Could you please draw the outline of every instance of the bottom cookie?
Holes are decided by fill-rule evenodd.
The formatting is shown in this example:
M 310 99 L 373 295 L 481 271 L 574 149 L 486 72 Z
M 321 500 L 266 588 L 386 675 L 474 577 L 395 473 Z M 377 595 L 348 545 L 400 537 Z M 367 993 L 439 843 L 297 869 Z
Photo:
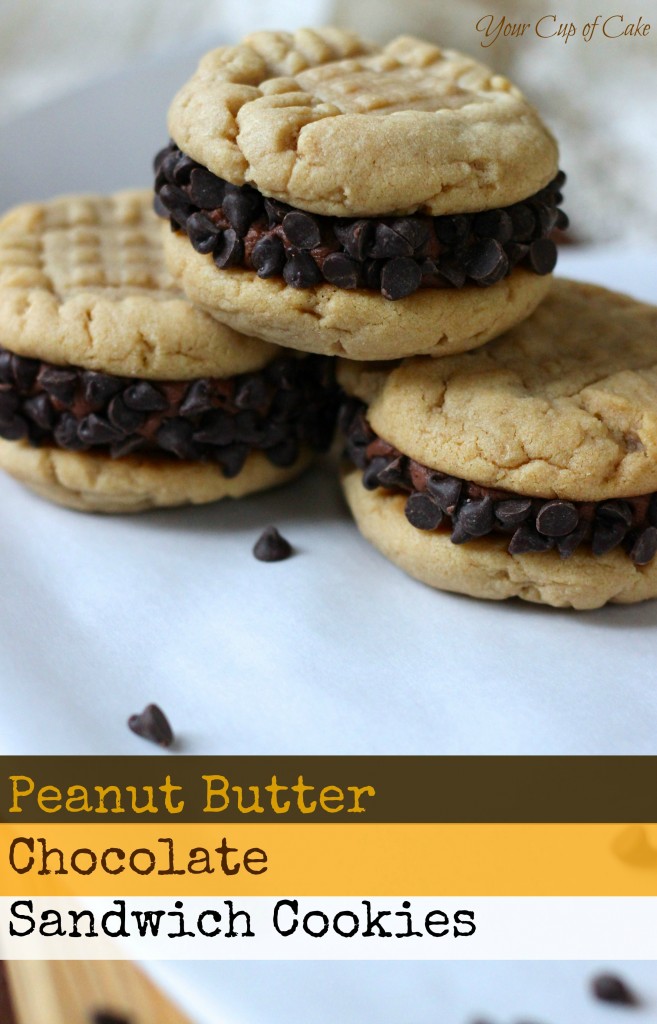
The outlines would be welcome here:
M 133 513 L 161 507 L 214 502 L 226 497 L 238 498 L 288 482 L 302 473 L 312 461 L 313 455 L 309 450 L 303 450 L 295 462 L 289 467 L 275 467 L 261 451 L 251 451 L 237 476 L 226 478 L 217 464 L 188 462 L 132 456 L 115 459 L 101 453 L 67 451 L 51 447 L 34 448 L 23 441 L 17 442 L 0 440 L 0 467 L 40 496 L 54 502 L 80 511 L 110 513 Z
M 599 608 L 607 603 L 635 603 L 657 596 L 657 559 L 644 566 L 636 566 L 619 548 L 595 558 L 584 549 L 577 550 L 568 560 L 561 560 L 557 552 L 549 551 L 535 554 L 511 555 L 507 552 L 508 538 L 494 535 L 462 545 L 453 544 L 447 531 L 424 532 L 413 527 L 405 516 L 406 495 L 381 490 L 369 491 L 362 486 L 362 472 L 354 468 L 343 472 L 343 490 L 361 534 L 389 559 L 413 577 L 435 588 L 491 600 L 503 600 L 514 596 L 530 602 L 582 610 Z

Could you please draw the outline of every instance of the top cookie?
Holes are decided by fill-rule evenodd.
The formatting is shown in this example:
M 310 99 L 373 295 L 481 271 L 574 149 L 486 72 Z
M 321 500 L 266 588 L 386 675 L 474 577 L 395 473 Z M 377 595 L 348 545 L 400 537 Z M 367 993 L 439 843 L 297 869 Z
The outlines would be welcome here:
M 147 191 L 125 191 L 112 196 L 71 196 L 17 207 L 0 219 L 0 345 L 20 355 L 120 375 L 166 380 L 185 380 L 208 376 L 223 378 L 262 369 L 280 352 L 277 346 L 238 333 L 188 302 L 175 285 L 164 265 L 160 222 L 151 209 L 152 195 Z
M 369 46 L 352 33 L 327 28 L 289 33 L 259 32 L 246 37 L 239 46 L 217 48 L 203 58 L 195 74 L 176 96 L 169 111 L 169 132 L 181 150 L 218 176 L 236 185 L 250 184 L 263 194 L 317 214 L 348 217 L 420 212 L 436 216 L 485 210 L 511 205 L 539 191 L 557 175 L 557 145 L 531 105 L 508 80 L 466 56 L 410 37 L 399 37 L 383 48 Z
M 496 487 L 532 497 L 555 497 L 575 501 L 595 501 L 648 494 L 657 490 L 657 308 L 595 286 L 557 279 L 549 296 L 526 321 L 475 352 L 435 360 L 424 358 L 407 359 L 394 367 L 343 363 L 338 376 L 346 391 L 368 403 L 367 418 L 374 432 L 404 453 L 426 466 L 487 487 Z

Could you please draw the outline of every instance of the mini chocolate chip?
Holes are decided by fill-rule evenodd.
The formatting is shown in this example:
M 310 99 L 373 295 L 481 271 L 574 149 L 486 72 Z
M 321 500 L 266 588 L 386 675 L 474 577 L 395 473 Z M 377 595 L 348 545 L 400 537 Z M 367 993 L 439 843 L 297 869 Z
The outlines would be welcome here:
M 156 174 L 158 172 L 163 161 L 169 154 L 177 149 L 176 144 L 171 142 L 157 152 L 153 159 L 153 170 Z
M 516 242 L 510 242 L 505 244 L 504 249 L 508 259 L 510 268 L 512 269 L 525 259 L 529 251 L 529 245 L 524 243 Z
M 592 553 L 596 556 L 601 556 L 611 551 L 622 543 L 627 533 L 627 526 L 622 520 L 610 520 L 596 519 L 593 525 L 592 542 L 591 540 Z
M 470 232 L 471 218 L 467 215 L 455 215 L 435 218 L 433 223 L 435 232 L 438 239 L 444 245 L 451 247 L 458 245 L 466 239 Z
M 494 523 L 494 509 L 493 500 L 487 496 L 480 499 L 467 499 L 460 507 L 456 516 L 459 525 L 472 537 L 483 537 L 492 530 Z
M 551 272 L 555 267 L 557 260 L 557 251 L 556 246 L 552 240 L 547 238 L 541 238 L 534 241 L 530 246 L 528 257 L 528 261 L 531 268 L 534 272 L 540 275 L 545 275 Z
M 70 406 L 74 400 L 78 382 L 78 375 L 76 371 L 55 366 L 43 365 L 38 373 L 37 382 L 46 392 L 66 406 Z
M 62 413 L 53 432 L 53 436 L 55 441 L 58 446 L 67 450 L 77 451 L 86 447 L 86 443 L 79 437 L 78 430 L 78 422 L 75 417 L 68 413 Z
M 343 247 L 348 255 L 361 263 L 369 253 L 375 236 L 375 224 L 369 220 L 362 219 L 354 222 L 350 221 L 342 222 L 336 221 L 333 226 L 335 236 Z
M 576 528 L 579 518 L 577 508 L 572 503 L 560 500 L 554 500 L 543 503 L 536 517 L 536 526 L 539 532 L 545 536 L 557 538 L 564 536 Z
M 214 261 L 217 267 L 222 269 L 238 265 L 242 263 L 244 256 L 244 244 L 233 228 L 228 228 L 223 234 L 220 239 L 214 252 Z
M 476 235 L 486 238 L 494 238 L 502 245 L 511 240 L 513 233 L 513 223 L 511 217 L 504 209 L 494 209 L 478 213 L 473 220 L 473 230 Z
M 234 443 L 217 449 L 214 457 L 221 466 L 223 473 L 226 478 L 232 478 L 238 475 L 243 467 L 249 452 L 248 446 L 243 444 Z
M 321 233 L 319 225 L 315 217 L 303 211 L 293 210 L 284 217 L 282 224 L 283 230 L 288 241 L 298 249 L 308 250 L 318 247 L 321 242 Z
M 554 540 L 538 533 L 534 526 L 529 523 L 523 523 L 517 528 L 512 537 L 507 550 L 511 555 L 518 555 L 528 553 L 540 553 L 550 550 L 554 545 Z
M 12 388 L 0 388 L 0 421 L 7 421 L 11 419 L 17 411 L 19 406 L 19 398 L 17 394 Z
M 185 394 L 185 398 L 181 404 L 179 411 L 181 415 L 186 416 L 196 415 L 208 411 L 213 408 L 214 404 L 213 397 L 213 392 L 210 380 L 203 378 L 195 381 L 191 384 Z
M 281 275 L 284 269 L 286 257 L 285 248 L 279 237 L 264 235 L 255 245 L 251 254 L 251 261 L 259 277 L 264 278 Z
M 570 225 L 570 220 L 566 213 L 562 209 L 557 209 L 556 214 L 555 227 L 559 230 L 564 231 L 568 229 Z
M 193 458 L 194 452 L 192 440 L 193 429 L 190 423 L 186 420 L 178 417 L 166 419 L 159 428 L 156 434 L 156 439 L 159 446 L 182 459 Z
M 269 198 L 264 198 L 264 207 L 267 214 L 270 228 L 282 223 L 282 222 L 287 213 L 291 211 L 290 206 L 279 201 Z
M 374 490 L 379 487 L 378 473 L 386 469 L 389 460 L 384 457 L 380 456 L 371 460 L 364 471 L 362 478 L 362 484 L 368 490 Z
M 98 409 L 105 405 L 112 397 L 122 389 L 124 382 L 119 378 L 101 372 L 91 371 L 84 371 L 81 376 L 83 399 L 94 409 Z
M 96 1011 L 91 1018 L 91 1024 L 131 1024 L 130 1019 L 123 1016 L 117 1015 L 111 1012 L 101 1011 Z
M 458 521 L 452 521 L 452 531 L 450 537 L 451 543 L 459 545 L 468 542 L 473 539 L 462 524 Z
M 322 265 L 322 273 L 328 282 L 338 287 L 346 289 L 354 289 L 358 287 L 360 276 L 360 267 L 358 261 L 343 253 L 332 253 L 327 256 Z
M 265 381 L 262 376 L 255 374 L 243 379 L 236 388 L 234 399 L 235 405 L 240 409 L 260 409 L 267 403 L 269 396 L 269 389 Z
M 159 196 L 162 202 L 168 211 L 171 217 L 181 228 L 185 229 L 187 218 L 194 212 L 194 208 L 187 196 L 181 189 L 174 185 L 167 184 L 160 189 Z
M 517 525 L 525 521 L 531 512 L 532 502 L 530 498 L 515 498 L 511 499 L 505 499 L 495 502 L 494 510 L 496 517 L 503 526 L 508 526 Z
M 586 538 L 590 531 L 590 525 L 587 521 L 582 519 L 574 530 L 566 536 L 557 539 L 557 548 L 562 559 L 569 558 Z
M 430 531 L 439 527 L 443 519 L 443 513 L 437 502 L 428 494 L 415 493 L 410 495 L 405 504 L 405 515 L 410 524 L 418 529 Z
M 633 544 L 629 553 L 632 560 L 636 565 L 646 565 L 654 558 L 657 553 L 657 528 L 653 526 L 648 526 L 642 530 Z
M 213 222 L 204 214 L 199 212 L 195 212 L 188 217 L 185 224 L 185 230 L 194 249 L 201 254 L 208 254 L 212 252 L 217 245 L 219 240 L 220 234 L 219 230 Z
M 222 205 L 222 210 L 226 218 L 239 237 L 243 237 L 247 232 L 252 222 L 256 219 L 262 208 L 262 199 L 256 191 L 249 188 L 237 191 L 228 191 L 224 198 Z
M 107 411 L 107 416 L 111 424 L 124 434 L 131 434 L 140 428 L 144 423 L 147 417 L 147 413 L 128 407 L 125 403 L 123 395 L 118 394 L 110 401 Z
M 23 404 L 23 411 L 32 421 L 45 430 L 52 430 L 56 421 L 56 415 L 48 395 L 42 393 L 26 400 Z
M 11 370 L 13 379 L 20 390 L 27 391 L 34 385 L 41 364 L 38 360 L 11 354 Z
M 370 250 L 369 255 L 374 258 L 381 259 L 390 259 L 396 257 L 409 257 L 413 255 L 413 247 L 407 238 L 395 231 L 393 227 L 382 223 L 377 223 L 374 243 Z
M 296 438 L 292 437 L 276 445 L 267 448 L 264 452 L 271 463 L 281 468 L 285 468 L 292 465 L 297 459 L 299 454 L 299 443 Z
M 566 182 L 567 178 L 566 174 L 562 170 L 558 170 L 557 174 L 548 187 L 556 190 L 561 189 Z
M 275 527 L 271 526 L 265 529 L 253 547 L 253 554 L 258 561 L 269 562 L 274 562 L 284 560 L 290 557 L 293 552 L 292 546 L 278 531 Z
M 406 484 L 406 461 L 404 456 L 400 456 L 388 462 L 386 466 L 378 473 L 379 484 L 387 488 L 402 487 Z
M 79 421 L 78 426 L 78 436 L 83 443 L 87 445 L 102 445 L 112 443 L 122 439 L 124 432 L 113 425 L 105 418 L 95 413 L 91 413 Z
M 310 254 L 306 252 L 301 252 L 288 258 L 283 272 L 283 276 L 287 284 L 296 288 L 307 288 L 319 283 L 322 279 L 321 272 Z
M 22 440 L 28 433 L 28 423 L 21 415 L 15 415 L 10 419 L 0 422 L 0 435 L 7 440 Z
M 513 228 L 513 240 L 516 242 L 530 242 L 533 238 L 536 227 L 536 220 L 532 211 L 527 205 L 521 203 L 508 208 L 507 212 L 511 219 Z
M 9 384 L 14 383 L 11 360 L 12 355 L 9 351 L 2 349 L 0 352 L 0 382 Z
M 648 507 L 647 514 L 648 520 L 651 525 L 657 526 L 657 493 L 651 496 Z
M 122 394 L 123 402 L 131 409 L 148 412 L 162 411 L 168 407 L 168 402 L 164 394 L 148 381 L 139 381 L 125 388 Z
M 532 201 L 532 207 L 538 222 L 537 237 L 546 236 L 551 232 L 555 224 L 557 218 L 556 209 L 552 206 L 539 201 Z
M 198 163 L 190 157 L 182 153 L 173 170 L 173 180 L 176 185 L 183 186 L 189 183 L 192 171 L 199 168 Z
M 614 499 L 604 502 L 597 506 L 596 515 L 606 519 L 623 522 L 628 528 L 632 525 L 633 515 L 632 509 L 627 501 Z
M 594 977 L 591 982 L 592 993 L 599 1000 L 627 1006 L 637 1005 L 639 1001 L 635 994 L 619 976 L 607 973 L 603 973 Z
M 170 724 L 164 712 L 155 704 L 148 704 L 141 713 L 132 715 L 128 720 L 128 727 L 139 736 L 164 747 L 170 747 L 174 740 L 174 735 Z
M 429 227 L 428 222 L 425 218 L 411 217 L 405 217 L 401 218 L 396 218 L 391 224 L 392 229 L 408 241 L 413 253 L 417 253 L 425 244 L 428 240 L 429 236 Z M 405 255 L 405 253 L 399 253 L 399 255 Z
M 170 151 L 162 160 L 159 167 L 158 172 L 166 181 L 173 183 L 174 179 L 175 168 L 181 157 L 180 151 L 176 148 Z
M 465 271 L 469 277 L 476 281 L 483 281 L 499 274 L 504 274 L 508 268 L 508 260 L 502 247 L 497 240 L 490 238 L 475 243 L 468 248 L 464 263 Z
M 366 288 L 379 291 L 381 287 L 382 269 L 382 262 L 372 259 L 368 259 L 363 263 L 362 270 L 363 279 Z
M 197 168 L 192 171 L 189 180 L 189 197 L 196 206 L 202 209 L 213 210 L 221 207 L 225 192 L 225 183 L 205 168 Z
M 381 292 L 385 298 L 393 301 L 405 298 L 417 290 L 421 283 L 422 274 L 420 266 L 417 262 L 409 258 L 401 257 L 387 261 L 383 268 L 381 276 Z
M 147 445 L 146 439 L 139 435 L 133 435 L 111 445 L 110 450 L 110 456 L 113 458 L 121 458 L 129 455 L 143 448 Z
M 234 421 L 237 441 L 245 443 L 250 447 L 258 447 L 263 437 L 263 428 L 259 418 L 253 411 L 243 411 L 234 417 Z
M 442 510 L 451 516 L 455 510 L 461 495 L 463 482 L 457 478 L 436 473 L 432 473 L 427 477 L 426 486 L 427 490 L 436 500 Z

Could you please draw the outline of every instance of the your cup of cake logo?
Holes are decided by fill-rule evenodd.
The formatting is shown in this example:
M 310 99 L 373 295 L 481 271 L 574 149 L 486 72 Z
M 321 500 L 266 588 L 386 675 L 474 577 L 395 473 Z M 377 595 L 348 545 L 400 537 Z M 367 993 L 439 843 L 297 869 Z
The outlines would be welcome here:
M 547 40 L 559 41 L 564 44 L 578 37 L 587 43 L 593 40 L 611 40 L 623 38 L 644 39 L 650 35 L 651 25 L 644 16 L 629 16 L 622 13 L 604 14 L 598 13 L 592 20 L 580 23 L 553 13 L 547 13 L 532 21 L 515 21 L 498 12 L 484 15 L 476 23 L 476 31 L 481 35 L 480 44 L 483 48 L 489 48 L 501 39 L 520 39 L 532 36 Z

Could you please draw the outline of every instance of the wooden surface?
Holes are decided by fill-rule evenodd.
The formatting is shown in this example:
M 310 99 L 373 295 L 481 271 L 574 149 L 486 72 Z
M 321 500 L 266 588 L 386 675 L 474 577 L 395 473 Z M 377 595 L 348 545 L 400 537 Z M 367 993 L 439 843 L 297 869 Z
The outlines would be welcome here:
M 101 1011 L 125 1018 L 127 1024 L 192 1024 L 191 1020 L 169 1001 L 134 963 L 126 961 L 9 961 L 5 964 L 17 1024 L 92 1024 L 94 1013 Z M 0 1024 L 6 1024 L 3 1016 Z

